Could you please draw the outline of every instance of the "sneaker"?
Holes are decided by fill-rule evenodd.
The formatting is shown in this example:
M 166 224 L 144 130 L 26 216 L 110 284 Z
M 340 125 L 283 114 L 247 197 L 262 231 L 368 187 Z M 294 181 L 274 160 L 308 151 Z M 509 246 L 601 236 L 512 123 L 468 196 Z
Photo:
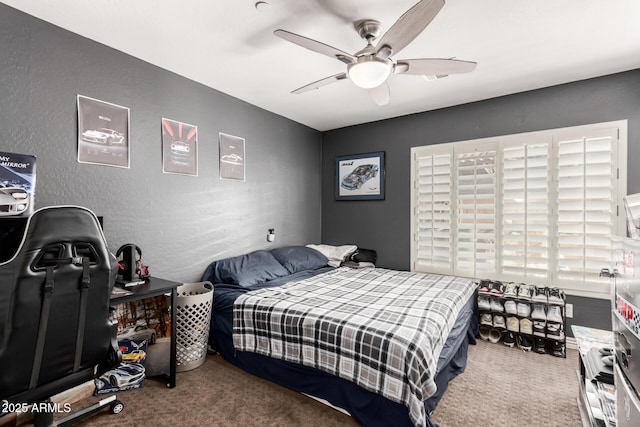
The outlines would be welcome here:
M 503 344 L 508 347 L 514 347 L 515 343 L 515 335 L 511 332 L 505 332 L 507 333 L 503 334 Z
M 548 298 L 548 302 L 551 303 L 564 304 L 565 299 L 564 292 L 557 288 L 551 288 L 550 290 L 549 288 Z
M 518 298 L 524 300 L 531 300 L 534 291 L 534 287 L 531 285 L 519 284 Z
M 531 312 L 531 308 L 529 304 L 525 303 L 517 303 L 517 315 L 521 317 L 527 317 L 529 316 Z
M 561 341 L 553 341 L 552 344 L 552 349 L 551 353 L 553 356 L 560 357 L 565 357 L 565 343 Z
M 492 328 L 491 328 L 486 325 L 482 325 L 479 329 L 479 334 L 480 338 L 486 341 L 490 340 L 489 339 L 490 332 Z
M 488 280 L 481 280 L 479 284 L 478 292 L 482 294 L 488 294 L 490 291 L 492 284 L 492 282 Z
M 492 286 L 489 291 L 492 295 L 497 295 L 502 296 L 504 293 L 504 288 L 505 288 L 504 284 L 501 283 L 503 282 L 495 281 L 492 284 Z
M 543 338 L 537 337 L 535 338 L 534 339 L 534 351 L 537 353 L 541 354 L 545 354 L 546 352 L 546 340 Z
M 504 308 L 506 313 L 509 314 L 517 314 L 517 305 L 515 301 L 509 300 L 504 303 Z
M 560 306 L 549 306 L 547 309 L 547 320 L 554 322 L 561 323 L 563 323 L 562 310 Z
M 489 333 L 489 339 L 488 337 L 489 342 L 494 343 L 498 343 L 500 340 L 502 336 L 501 332 L 498 329 L 492 328 Z
M 491 309 L 490 302 L 488 297 L 478 297 L 478 309 L 481 310 L 489 311 Z
M 543 338 L 547 335 L 545 330 L 546 326 L 546 322 L 541 320 L 534 320 L 533 323 L 533 334 L 534 336 L 538 336 Z
M 533 301 L 547 303 L 548 301 L 548 295 L 547 297 L 548 288 L 546 287 L 535 287 L 533 292 L 532 299 Z
M 518 284 L 516 283 L 511 282 L 506 284 L 504 294 L 505 297 L 516 298 L 517 298 L 518 290 Z
M 493 318 L 493 326 L 497 328 L 502 328 L 506 329 L 506 325 L 504 316 L 500 315 L 494 315 Z
M 491 298 L 490 305 L 490 310 L 494 312 L 500 312 L 500 313 L 504 312 L 504 308 L 502 302 L 497 299 L 493 298 Z
M 546 334 L 547 338 L 550 338 L 556 340 L 562 340 L 564 339 L 564 335 L 563 326 L 561 323 L 556 323 L 548 322 L 546 328 Z
M 481 325 L 485 325 L 492 326 L 493 324 L 493 322 L 492 315 L 488 313 L 485 313 L 481 315 L 480 319 L 480 323 Z
M 517 338 L 519 348 L 526 352 L 530 351 L 532 347 L 532 343 L 530 339 L 530 338 L 527 337 L 522 335 L 518 335 L 518 340 Z
M 547 320 L 547 318 L 544 304 L 534 304 L 534 307 L 531 316 L 533 319 L 542 320 Z
M 533 331 L 532 330 L 532 321 L 526 318 L 524 318 L 520 320 L 520 333 L 524 334 L 528 334 L 531 335 Z
M 520 330 L 520 322 L 518 318 L 514 316 L 511 316 L 507 318 L 507 330 L 518 333 Z

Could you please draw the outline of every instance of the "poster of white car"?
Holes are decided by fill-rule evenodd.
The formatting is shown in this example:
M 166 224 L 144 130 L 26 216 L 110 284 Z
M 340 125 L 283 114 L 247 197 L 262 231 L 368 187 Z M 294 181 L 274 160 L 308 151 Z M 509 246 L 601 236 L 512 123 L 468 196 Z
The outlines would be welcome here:
M 31 155 L 18 154 L 14 153 L 0 152 L 0 217 L 7 216 L 27 216 L 33 212 L 36 177 L 36 157 Z

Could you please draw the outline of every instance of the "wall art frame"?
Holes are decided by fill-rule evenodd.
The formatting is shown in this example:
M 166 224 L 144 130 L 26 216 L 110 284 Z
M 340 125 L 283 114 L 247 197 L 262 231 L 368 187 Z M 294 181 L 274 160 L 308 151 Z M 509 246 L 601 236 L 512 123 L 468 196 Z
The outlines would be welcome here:
M 335 200 L 385 200 L 385 151 L 376 152 L 352 155 L 338 156 L 335 159 Z
M 82 163 L 97 164 L 125 168 L 130 168 L 130 136 L 129 132 L 130 114 L 129 108 L 77 94 L 78 119 L 77 162 Z

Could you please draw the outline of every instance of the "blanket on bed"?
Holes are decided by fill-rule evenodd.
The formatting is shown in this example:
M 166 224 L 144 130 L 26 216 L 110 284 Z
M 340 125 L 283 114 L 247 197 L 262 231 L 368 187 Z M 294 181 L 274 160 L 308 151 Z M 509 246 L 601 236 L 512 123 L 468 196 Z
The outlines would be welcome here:
M 423 401 L 436 391 L 434 380 L 438 357 L 460 310 L 474 293 L 475 285 L 470 279 L 455 277 L 376 268 L 354 269 L 343 267 L 314 277 L 279 287 L 253 291 L 238 297 L 234 303 L 233 338 L 235 348 L 242 351 L 250 351 L 316 368 L 351 381 L 366 389 L 407 406 L 413 423 L 419 426 L 425 425 L 426 417 Z

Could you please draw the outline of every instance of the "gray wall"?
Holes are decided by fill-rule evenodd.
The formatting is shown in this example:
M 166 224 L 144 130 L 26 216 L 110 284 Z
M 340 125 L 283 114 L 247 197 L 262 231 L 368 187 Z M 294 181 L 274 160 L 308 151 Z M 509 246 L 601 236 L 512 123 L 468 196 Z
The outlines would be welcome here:
M 367 124 L 339 129 L 323 133 L 322 224 L 322 241 L 326 244 L 340 244 L 351 243 L 378 250 L 378 266 L 398 269 L 410 269 L 410 151 L 411 147 L 603 122 L 627 119 L 629 148 L 628 193 L 640 192 L 640 170 L 631 159 L 640 159 L 640 69 L 627 72 L 493 99 L 489 100 Z M 386 199 L 382 201 L 334 201 L 334 158 L 338 156 L 373 151 L 386 151 Z M 606 313 L 607 301 L 580 298 L 575 300 L 576 319 L 593 322 L 593 326 L 606 327 L 610 317 Z
M 64 204 L 83 205 L 104 217 L 106 237 L 113 252 L 123 243 L 134 242 L 140 246 L 153 275 L 179 281 L 199 280 L 206 266 L 211 260 L 259 249 L 295 244 L 318 243 L 320 239 L 321 134 L 316 131 L 39 20 L 0 4 L 0 151 L 37 155 L 36 207 Z M 77 93 L 130 108 L 131 169 L 77 163 Z M 163 117 L 198 126 L 199 177 L 162 174 L 161 121 Z M 246 182 L 219 180 L 218 153 L 218 132 L 246 138 Z M 268 243 L 265 237 L 269 228 L 276 228 L 276 242 Z

